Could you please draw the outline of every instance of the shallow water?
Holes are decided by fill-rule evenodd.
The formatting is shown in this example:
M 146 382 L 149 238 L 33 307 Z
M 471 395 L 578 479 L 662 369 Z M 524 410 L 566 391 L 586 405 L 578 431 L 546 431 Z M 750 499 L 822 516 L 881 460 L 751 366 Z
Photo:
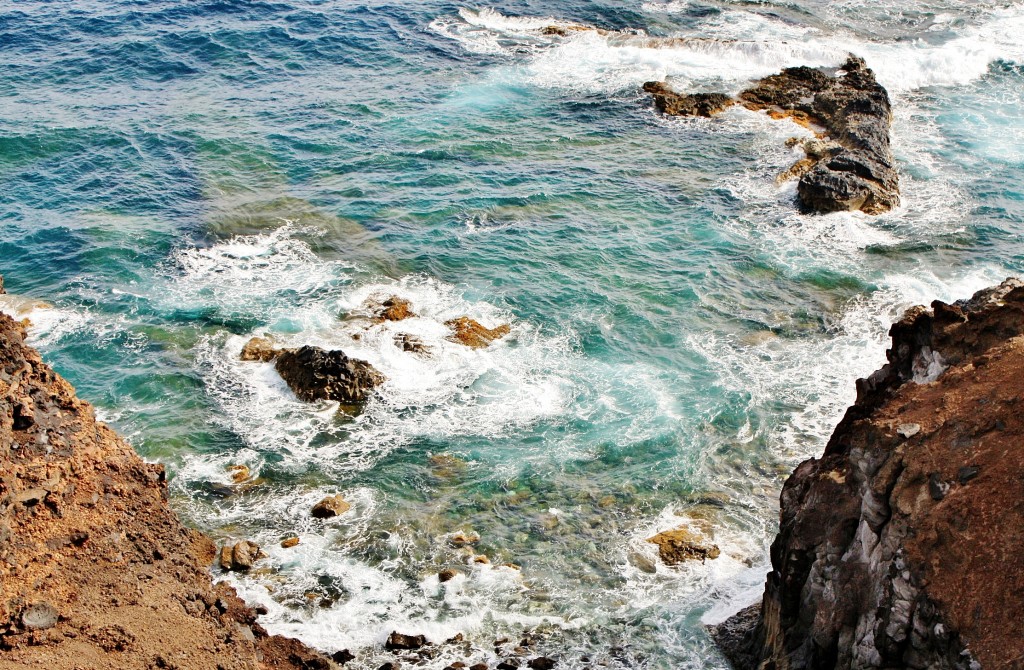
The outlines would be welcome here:
M 330 651 L 353 648 L 359 667 L 378 667 L 379 645 L 393 628 L 440 641 L 462 632 L 475 660 L 496 661 L 492 641 L 536 631 L 538 652 L 558 654 L 564 667 L 724 668 L 701 627 L 753 601 L 762 586 L 782 479 L 797 462 L 817 453 L 853 395 L 853 381 L 881 365 L 889 323 L 908 305 L 959 298 L 1021 270 L 1024 160 L 1024 4 L 945 2 L 510 2 L 491 7 L 432 2 L 289 2 L 19 3 L 0 9 L 0 268 L 11 294 L 0 307 L 31 318 L 33 343 L 146 457 L 169 465 L 174 503 L 188 521 L 219 539 L 253 538 L 271 554 L 256 574 L 229 577 L 249 600 L 267 606 L 264 626 Z M 838 65 L 849 50 L 865 57 L 894 99 L 893 139 L 903 183 L 903 207 L 884 216 L 798 214 L 792 185 L 777 187 L 774 178 L 797 157 L 783 143 L 803 129 L 736 108 L 713 120 L 662 119 L 638 88 L 645 80 L 666 78 L 680 90 L 729 90 L 789 65 Z M 369 361 L 389 377 L 379 396 L 352 418 L 330 404 L 300 404 L 268 365 L 239 362 L 241 344 L 255 334 L 337 348 Z M 719 559 L 674 569 L 660 564 L 647 536 L 683 524 L 707 530 L 724 551 Z M 448 342 L 444 321 L 462 315 L 513 326 L 509 336 L 480 351 Z M 395 294 L 411 300 L 416 319 L 373 326 L 365 302 Z M 338 491 L 354 505 L 352 511 L 327 523 L 308 517 L 313 502 Z M 478 532 L 481 564 L 447 542 L 458 531 Z M 618 31 L 545 36 L 538 28 L 577 23 Z M 400 351 L 393 338 L 413 333 L 432 349 L 427 356 Z M 254 480 L 225 496 L 233 463 L 250 466 Z M 440 668 L 456 658 L 451 648 L 427 665 Z M 462 575 L 441 585 L 442 568 L 457 568 Z M 276 544 L 291 533 L 302 539 L 292 550 Z

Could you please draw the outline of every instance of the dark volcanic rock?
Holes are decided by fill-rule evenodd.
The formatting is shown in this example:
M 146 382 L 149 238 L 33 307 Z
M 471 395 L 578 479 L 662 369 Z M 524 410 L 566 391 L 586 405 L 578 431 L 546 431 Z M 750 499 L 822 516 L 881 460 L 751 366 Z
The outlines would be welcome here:
M 736 102 L 729 96 L 721 93 L 710 93 L 680 94 L 673 91 L 663 82 L 648 82 L 643 85 L 643 90 L 653 95 L 655 105 L 661 113 L 678 116 L 696 116 L 709 117 L 720 112 Z
M 385 648 L 389 650 L 416 650 L 428 643 L 424 635 L 405 635 L 393 630 L 385 644 Z
M 899 205 L 899 182 L 890 145 L 891 106 L 888 95 L 863 60 L 851 55 L 836 76 L 825 70 L 807 67 L 789 68 L 761 80 L 740 94 L 739 101 L 749 109 L 766 111 L 775 118 L 790 118 L 828 137 L 831 141 L 824 152 L 815 143 L 804 143 L 808 156 L 780 177 L 799 177 L 797 192 L 802 205 L 816 213 L 859 210 L 877 215 Z M 663 82 L 647 82 L 643 90 L 653 93 L 657 108 L 666 114 L 711 116 L 733 103 L 725 94 L 682 95 L 672 92 Z
M 1019 410 L 1024 384 L 1024 282 L 1009 280 L 961 302 L 913 308 L 891 328 L 892 344 L 886 366 L 857 384 L 857 399 L 834 432 L 821 458 L 801 463 L 782 491 L 780 530 L 771 550 L 772 566 L 756 619 L 747 611 L 714 632 L 737 668 L 926 668 L 970 670 L 1019 667 L 1024 655 L 1024 640 L 1019 627 L 1024 618 L 1024 576 L 1018 552 L 1024 544 L 1024 449 L 1024 416 Z
M 283 350 L 276 357 L 275 368 L 297 397 L 305 401 L 332 400 L 347 404 L 361 403 L 368 399 L 373 389 L 384 382 L 385 378 L 367 362 L 347 357 L 342 351 L 329 351 L 313 346 L 304 346 L 294 350 Z
M 844 150 L 821 161 L 799 178 L 798 195 L 803 205 L 817 212 L 861 210 L 872 215 L 887 211 L 899 204 L 898 179 L 890 146 L 891 105 L 887 93 L 861 58 L 851 56 L 842 67 L 843 75 L 835 77 L 817 69 L 805 67 L 787 68 L 779 74 L 764 78 L 753 87 L 740 94 L 740 98 L 749 109 L 775 111 L 820 128 Z

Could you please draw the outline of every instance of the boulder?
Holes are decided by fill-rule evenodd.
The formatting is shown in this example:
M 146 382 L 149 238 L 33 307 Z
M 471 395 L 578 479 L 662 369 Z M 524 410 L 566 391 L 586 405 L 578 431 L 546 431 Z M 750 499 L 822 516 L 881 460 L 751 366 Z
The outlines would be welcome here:
M 312 508 L 311 515 L 315 518 L 325 519 L 334 517 L 342 514 L 348 511 L 352 506 L 339 495 L 325 497 Z
M 297 397 L 304 401 L 331 400 L 347 404 L 365 403 L 374 389 L 385 381 L 385 377 L 367 362 L 349 357 L 339 350 L 330 351 L 314 346 L 304 346 L 297 349 L 280 350 L 275 361 L 275 368 Z
M 546 657 L 536 657 L 528 661 L 528 665 L 531 670 L 552 670 L 557 664 L 556 660 Z
M 445 325 L 453 330 L 453 335 L 447 339 L 474 348 L 480 348 L 488 346 L 493 341 L 502 337 L 510 332 L 510 326 L 506 323 L 489 330 L 478 322 L 471 318 L 464 316 L 446 321 Z
M 416 650 L 428 643 L 424 635 L 405 635 L 395 631 L 390 634 L 385 644 L 385 648 L 389 650 Z
M 443 569 L 438 574 L 439 582 L 444 583 L 449 581 L 455 578 L 459 574 L 459 571 L 452 569 Z
M 298 545 L 300 543 L 300 539 L 298 537 L 292 536 L 281 541 L 280 546 L 283 548 L 291 548 Z
M 378 302 L 373 298 L 367 300 L 365 304 L 373 314 L 373 320 L 378 323 L 385 321 L 398 321 L 417 316 L 411 309 L 411 302 L 396 295 L 392 295 L 382 301 Z
M 703 563 L 707 559 L 715 559 L 721 554 L 719 546 L 705 542 L 701 536 L 684 527 L 663 532 L 651 537 L 646 541 L 656 544 L 659 550 L 659 556 L 666 565 L 673 566 L 688 560 L 699 560 Z
M 706 93 L 684 94 L 676 93 L 663 82 L 652 82 L 643 84 L 643 90 L 653 95 L 655 105 L 660 112 L 666 115 L 711 117 L 735 103 L 734 98 L 722 93 Z
M 344 665 L 350 661 L 354 660 L 355 656 L 348 649 L 344 649 L 338 651 L 331 655 L 331 659 L 336 663 L 340 665 Z
M 243 347 L 240 356 L 241 361 L 251 361 L 268 362 L 274 359 L 278 355 L 279 351 L 273 347 L 273 343 L 269 338 L 261 337 L 252 337 Z
M 226 571 L 247 571 L 251 569 L 256 561 L 266 556 L 255 542 L 245 540 L 232 544 L 226 544 L 221 547 L 219 563 L 222 569 Z

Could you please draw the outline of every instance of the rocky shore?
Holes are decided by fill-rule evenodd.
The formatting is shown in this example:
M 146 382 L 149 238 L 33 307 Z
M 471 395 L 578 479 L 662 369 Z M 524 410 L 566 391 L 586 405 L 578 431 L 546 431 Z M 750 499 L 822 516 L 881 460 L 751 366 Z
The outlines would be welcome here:
M 1024 563 L 1019 552 L 1024 545 L 1024 423 L 1020 411 L 1024 388 L 1024 283 L 1013 279 L 951 305 L 939 302 L 911 309 L 892 328 L 888 364 L 857 385 L 857 399 L 834 432 L 822 456 L 802 463 L 787 481 L 781 495 L 780 531 L 771 549 L 772 564 L 762 601 L 713 629 L 713 635 L 738 670 L 770 668 L 944 668 L 968 670 L 1024 667 Z
M 209 568 L 216 550 L 210 538 L 183 526 L 169 506 L 163 466 L 144 463 L 124 440 L 96 419 L 91 405 L 77 398 L 71 385 L 51 370 L 25 342 L 24 326 L 0 313 L 0 668 L 43 667 L 56 670 L 73 669 L 175 668 L 181 670 L 288 668 L 323 669 L 334 667 L 330 660 L 294 640 L 270 635 L 256 622 L 257 616 L 225 583 L 213 585 Z
M 796 178 L 799 201 L 804 208 L 819 213 L 859 210 L 869 214 L 880 214 L 899 205 L 899 181 L 890 144 L 891 104 L 887 93 L 862 59 L 851 55 L 839 70 L 804 67 L 785 68 L 781 73 L 762 79 L 735 99 L 721 93 L 679 94 L 662 82 L 647 82 L 643 89 L 652 94 L 658 110 L 665 114 L 683 116 L 712 116 L 737 103 L 755 111 L 765 111 L 776 118 L 790 118 L 815 132 L 816 139 L 790 141 L 803 149 L 806 156 L 779 177 L 781 181 Z

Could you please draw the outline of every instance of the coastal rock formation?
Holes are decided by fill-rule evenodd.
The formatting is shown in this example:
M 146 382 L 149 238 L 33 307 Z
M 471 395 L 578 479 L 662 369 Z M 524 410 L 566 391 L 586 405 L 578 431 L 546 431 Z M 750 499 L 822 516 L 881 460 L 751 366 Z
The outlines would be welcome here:
M 892 342 L 887 365 L 857 384 L 857 399 L 835 430 L 821 458 L 804 461 L 785 484 L 781 497 L 781 528 L 771 550 L 772 566 L 762 603 L 719 626 L 714 634 L 737 668 L 935 668 L 940 669 L 1019 668 L 1024 661 L 1024 639 L 1019 630 L 1024 617 L 1024 576 L 1019 549 L 1024 545 L 1024 418 L 1020 411 L 1024 389 L 1024 283 L 1012 279 L 951 305 L 938 302 L 909 310 L 891 329 Z
M 241 541 L 232 545 L 227 543 L 221 547 L 219 562 L 222 569 L 226 571 L 247 571 L 251 569 L 256 561 L 266 556 L 258 545 L 251 541 Z
M 276 358 L 280 351 L 274 348 L 272 340 L 264 337 L 253 337 L 244 345 L 240 355 L 240 360 L 252 362 L 255 361 L 264 362 L 268 362 Z
M 390 296 L 375 307 L 375 320 L 380 322 L 385 321 L 398 321 L 417 316 L 411 308 L 411 302 L 397 296 Z
M 163 466 L 144 463 L 122 439 L 95 418 L 92 407 L 77 398 L 72 387 L 26 346 L 23 327 L 0 313 L 0 668 L 46 667 L 52 670 L 150 668 L 178 668 L 182 670 L 286 668 L 330 668 L 330 661 L 294 640 L 269 635 L 256 621 L 256 613 L 245 605 L 227 584 L 212 585 L 209 570 L 217 550 L 207 536 L 183 526 L 169 507 Z
M 470 317 L 465 316 L 446 321 L 445 325 L 453 330 L 453 335 L 447 339 L 474 348 L 480 348 L 488 346 L 493 341 L 502 337 L 510 332 L 510 326 L 504 323 L 490 330 Z
M 667 565 L 674 566 L 689 560 L 699 560 L 703 563 L 707 559 L 714 559 L 719 557 L 721 552 L 717 545 L 707 542 L 699 535 L 684 527 L 683 527 L 676 529 L 662 532 L 646 540 L 658 546 L 660 559 Z
M 821 69 L 806 67 L 785 68 L 781 73 L 764 78 L 739 95 L 739 102 L 751 110 L 763 110 L 777 118 L 791 118 L 831 140 L 827 148 L 812 143 L 804 144 L 808 156 L 782 176 L 799 177 L 797 192 L 802 206 L 821 213 L 859 210 L 869 214 L 880 214 L 899 205 L 899 182 L 890 145 L 891 106 L 887 93 L 861 58 L 850 56 L 840 70 L 834 73 Z M 724 94 L 679 95 L 659 82 L 648 82 L 643 89 L 654 94 L 656 106 L 666 114 L 711 116 L 729 105 Z
M 350 358 L 338 350 L 329 351 L 318 347 L 306 345 L 297 349 L 287 349 L 279 351 L 275 359 L 275 368 L 294 393 L 303 401 L 332 400 L 347 404 L 363 403 L 368 399 L 374 388 L 385 381 L 385 377 L 365 361 Z

